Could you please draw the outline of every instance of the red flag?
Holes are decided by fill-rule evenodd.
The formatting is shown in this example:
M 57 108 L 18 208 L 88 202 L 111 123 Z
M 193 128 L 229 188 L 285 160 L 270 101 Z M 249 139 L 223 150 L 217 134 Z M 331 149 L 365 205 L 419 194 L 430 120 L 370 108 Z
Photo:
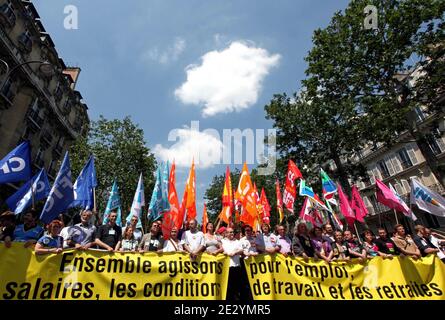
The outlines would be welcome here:
M 187 221 L 189 221 L 196 218 L 196 194 L 195 179 L 196 181 L 195 174 L 195 168 L 194 161 L 193 159 L 192 164 L 187 181 L 186 186 L 186 191 L 185 193 L 186 197 L 185 210 L 186 208 Z
M 362 223 L 364 223 L 364 217 L 367 215 L 368 211 L 362 199 L 356 186 L 355 185 L 352 187 L 351 202 L 351 208 L 355 211 L 355 215 L 358 221 Z
M 232 187 L 230 173 L 228 165 L 226 169 L 226 174 L 224 187 L 222 197 L 222 203 L 223 207 L 221 212 L 219 216 L 222 222 L 223 220 L 228 226 L 229 224 L 231 219 L 233 208 L 233 191 Z
M 285 187 L 283 198 L 283 202 L 288 210 L 293 213 L 294 202 L 296 197 L 297 193 L 295 182 L 295 179 L 299 178 L 303 178 L 301 173 L 297 166 L 296 165 L 292 160 L 289 160 L 288 166 L 288 170 L 286 178 Z
M 175 186 L 176 181 L 175 178 L 175 164 L 174 161 L 170 171 L 169 180 L 169 190 L 168 199 L 170 206 L 170 211 L 163 214 L 163 218 L 162 225 L 162 231 L 164 239 L 168 239 L 172 228 L 175 226 L 179 229 L 182 227 L 183 216 L 180 215 L 180 209 L 179 205 L 178 198 Z
M 340 185 L 341 184 L 337 184 L 338 188 L 338 192 L 340 204 L 340 210 L 343 215 L 348 223 L 348 225 L 352 227 L 354 226 L 353 224 L 356 219 L 355 215 L 351 207 L 350 208 L 350 203 L 346 195 L 343 191 Z
M 202 232 L 205 234 L 207 231 L 206 226 L 208 222 L 208 217 L 207 213 L 206 204 L 204 204 L 203 214 L 202 219 Z
M 262 205 L 263 213 L 262 217 L 261 217 L 263 222 L 268 223 L 270 223 L 270 214 L 271 208 L 269 204 L 268 200 L 266 196 L 264 188 L 262 188 L 261 193 L 260 201 Z
M 281 224 L 284 219 L 283 204 L 280 188 L 279 180 L 277 178 L 276 183 L 276 195 L 277 203 L 276 203 L 278 214 L 279 212 L 279 223 Z

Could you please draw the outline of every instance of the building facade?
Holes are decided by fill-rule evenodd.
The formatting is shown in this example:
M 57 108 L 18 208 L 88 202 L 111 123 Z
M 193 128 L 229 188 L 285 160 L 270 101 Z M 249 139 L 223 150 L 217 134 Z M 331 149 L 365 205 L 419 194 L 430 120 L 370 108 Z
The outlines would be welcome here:
M 378 202 L 376 196 L 375 178 L 377 178 L 387 185 L 392 185 L 396 191 L 405 201 L 409 206 L 410 200 L 410 181 L 413 177 L 433 191 L 445 196 L 445 190 L 432 172 L 415 141 L 409 137 L 407 132 L 398 137 L 398 142 L 389 148 L 379 144 L 367 147 L 358 154 L 355 160 L 361 163 L 367 168 L 367 174 L 371 178 L 367 181 L 355 182 L 358 186 L 369 213 L 365 220 L 370 228 L 376 230 L 381 225 L 391 230 L 396 223 L 403 223 L 409 228 L 413 228 L 414 224 L 420 223 L 433 228 L 445 230 L 445 218 L 429 214 L 418 209 L 413 204 L 411 208 L 419 220 L 414 223 L 411 219 L 406 218 L 402 213 L 397 213 Z M 441 163 L 445 163 L 445 137 L 426 131 L 429 148 Z M 438 120 L 438 114 L 427 117 L 421 109 L 417 110 L 419 124 L 425 124 L 425 130 L 429 130 L 428 123 Z M 442 114 L 440 121 L 444 121 Z
M 90 122 L 87 111 L 87 105 L 83 102 L 81 93 L 74 88 L 81 68 L 67 67 L 57 52 L 50 36 L 45 30 L 38 14 L 31 1 L 13 0 L 0 0 L 0 134 L 0 159 L 23 140 L 29 140 L 31 144 L 31 158 L 35 172 L 41 168 L 46 168 L 50 179 L 55 179 L 62 158 L 65 152 L 78 137 L 85 136 L 88 132 Z M 51 72 L 43 72 L 49 68 Z

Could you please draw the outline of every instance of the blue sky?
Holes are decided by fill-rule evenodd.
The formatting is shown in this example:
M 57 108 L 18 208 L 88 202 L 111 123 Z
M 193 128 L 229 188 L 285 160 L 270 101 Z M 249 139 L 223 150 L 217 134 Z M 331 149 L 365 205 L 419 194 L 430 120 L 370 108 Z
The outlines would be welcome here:
M 139 0 L 118 1 L 114 0 L 33 0 L 45 27 L 55 43 L 57 51 L 68 66 L 79 66 L 82 70 L 77 87 L 89 107 L 90 118 L 95 121 L 101 114 L 109 119 L 129 116 L 144 130 L 146 143 L 160 161 L 175 156 L 177 164 L 177 189 L 181 198 L 194 147 L 201 152 L 213 152 L 220 147 L 218 140 L 201 130 L 214 129 L 222 136 L 223 129 L 268 129 L 273 125 L 265 119 L 264 107 L 276 93 L 290 93 L 298 91 L 306 68 L 304 57 L 310 49 L 312 33 L 317 28 L 326 26 L 334 12 L 346 8 L 348 1 L 302 0 L 197 1 Z M 225 173 L 225 165 L 212 165 L 204 161 L 197 165 L 196 177 L 198 217 L 201 216 L 204 193 L 213 176 Z M 64 28 L 64 7 L 74 5 L 78 11 L 78 29 L 70 30 Z M 200 133 L 188 134 L 184 126 L 191 127 L 191 121 L 199 121 Z M 172 129 L 179 129 L 177 141 L 167 141 Z M 231 170 L 242 165 L 230 164 Z

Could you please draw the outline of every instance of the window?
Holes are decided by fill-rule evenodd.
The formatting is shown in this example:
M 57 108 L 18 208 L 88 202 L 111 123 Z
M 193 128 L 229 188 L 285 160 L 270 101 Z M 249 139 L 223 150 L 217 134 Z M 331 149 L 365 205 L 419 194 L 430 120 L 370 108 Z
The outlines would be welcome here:
M 7 2 L 0 6 L 0 19 L 2 23 L 7 25 L 9 27 L 13 27 L 15 24 L 16 20 L 16 16 L 14 12 L 14 9 L 11 2 L 8 0 Z
M 380 212 L 379 207 L 379 203 L 378 203 L 376 198 L 374 194 L 371 194 L 369 197 L 369 199 L 371 203 L 373 208 L 374 208 L 375 212 Z
M 44 152 L 40 147 L 37 152 L 35 157 L 34 164 L 39 168 L 43 168 L 44 164 L 44 158 L 43 160 Z
M 19 44 L 21 49 L 26 52 L 28 53 L 32 51 L 32 44 L 31 33 L 27 30 L 21 34 L 18 39 Z
M 430 134 L 426 135 L 426 140 L 429 147 L 434 155 L 437 155 L 441 153 L 442 152 L 436 139 L 433 134 Z
M 401 148 L 397 153 L 401 161 L 401 166 L 402 164 L 403 169 L 406 169 L 413 166 L 413 164 L 410 158 L 406 149 L 405 148 Z
M 425 114 L 420 107 L 417 107 L 413 110 L 415 110 L 416 116 L 416 120 L 419 122 L 423 121 L 426 117 Z
M 5 82 L 1 91 L 1 94 L 11 102 L 12 102 L 13 99 L 15 95 L 14 93 L 13 86 L 13 82 L 11 78 L 8 78 Z
M 398 183 L 395 183 L 394 186 L 396 191 L 399 196 L 400 196 L 406 193 L 402 186 Z
M 411 191 L 411 189 L 410 185 L 408 181 L 404 179 L 402 179 L 401 182 L 407 194 L 408 193 Z
M 55 176 L 56 172 L 57 162 L 56 160 L 52 160 L 48 168 L 48 172 L 51 176 Z
M 382 176 L 382 178 L 386 178 L 390 176 L 390 174 L 387 166 L 385 162 L 386 161 L 380 160 L 382 161 L 378 161 L 377 164 L 378 169 L 379 169 Z

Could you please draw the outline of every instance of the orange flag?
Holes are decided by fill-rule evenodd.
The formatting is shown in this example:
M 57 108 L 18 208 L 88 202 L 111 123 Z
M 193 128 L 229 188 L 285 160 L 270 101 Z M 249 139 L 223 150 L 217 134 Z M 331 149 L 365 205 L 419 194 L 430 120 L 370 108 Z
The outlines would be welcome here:
M 186 198 L 185 209 L 186 209 L 187 221 L 189 221 L 196 218 L 196 198 L 195 169 L 194 160 L 193 160 L 186 185 L 186 189 L 185 194 Z
M 255 222 L 257 220 L 257 206 L 255 192 L 246 163 L 244 163 L 238 186 L 235 195 L 235 199 L 239 201 L 244 209 L 240 218 L 241 221 L 253 227 L 256 225 Z
M 178 198 L 175 185 L 176 181 L 175 176 L 175 163 L 173 162 L 170 173 L 169 178 L 169 182 L 168 199 L 170 206 L 170 211 L 164 213 L 163 217 L 162 226 L 162 231 L 164 239 L 168 239 L 170 234 L 171 229 L 175 226 L 180 229 L 182 225 L 183 216 L 180 216 L 180 210 Z
M 231 219 L 233 206 L 233 193 L 230 174 L 229 167 L 227 166 L 226 170 L 226 174 L 224 187 L 222 197 L 222 203 L 223 207 L 221 212 L 219 216 L 220 220 L 224 222 L 225 222 L 228 226 Z
M 208 222 L 208 217 L 207 213 L 206 204 L 204 204 L 203 214 L 202 219 L 202 232 L 205 234 L 207 231 L 206 226 Z

